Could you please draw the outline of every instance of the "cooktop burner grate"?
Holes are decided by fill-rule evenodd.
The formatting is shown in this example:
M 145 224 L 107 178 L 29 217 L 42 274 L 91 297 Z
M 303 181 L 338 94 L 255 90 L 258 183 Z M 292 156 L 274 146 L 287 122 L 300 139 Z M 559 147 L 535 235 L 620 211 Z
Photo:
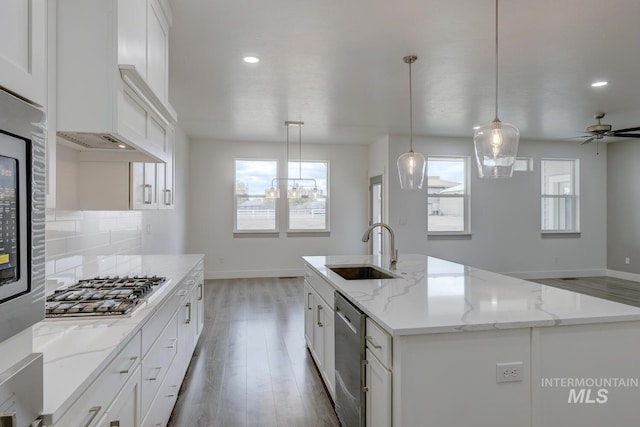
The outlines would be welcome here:
M 46 299 L 45 305 L 46 309 L 46 316 L 51 318 L 62 317 L 125 315 L 130 314 L 134 308 L 146 301 L 151 294 L 167 281 L 166 278 L 157 276 L 131 277 L 99 277 L 82 280 L 71 286 L 56 291 Z

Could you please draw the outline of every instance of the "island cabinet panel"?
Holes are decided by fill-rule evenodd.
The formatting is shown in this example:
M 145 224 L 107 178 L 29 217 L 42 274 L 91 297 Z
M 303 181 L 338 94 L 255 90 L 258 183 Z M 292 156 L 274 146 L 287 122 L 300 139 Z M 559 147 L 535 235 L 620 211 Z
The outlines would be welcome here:
M 499 331 L 486 331 L 404 336 L 394 337 L 393 374 L 393 425 L 406 427 L 422 425 L 427 426 L 457 426 L 480 425 L 496 427 L 529 427 L 531 418 L 530 396 L 531 382 L 529 373 L 530 365 L 530 329 L 512 329 Z M 496 383 L 496 363 L 523 362 L 523 381 Z
M 563 326 L 551 328 L 535 328 L 532 332 L 533 357 L 534 361 L 532 372 L 532 396 L 533 410 L 532 427 L 574 427 L 614 425 L 618 427 L 634 427 L 639 425 L 640 415 L 640 369 L 637 364 L 640 359 L 640 322 L 615 323 Z
M 391 417 L 391 406 L 392 374 L 368 348 L 366 351 L 366 370 L 365 374 L 367 391 L 366 392 L 366 427 L 390 427 L 392 422 Z
M 304 287 L 305 297 L 305 340 L 313 359 L 319 370 L 331 397 L 335 397 L 335 335 L 334 312 L 334 288 L 314 272 L 307 268 L 305 275 Z

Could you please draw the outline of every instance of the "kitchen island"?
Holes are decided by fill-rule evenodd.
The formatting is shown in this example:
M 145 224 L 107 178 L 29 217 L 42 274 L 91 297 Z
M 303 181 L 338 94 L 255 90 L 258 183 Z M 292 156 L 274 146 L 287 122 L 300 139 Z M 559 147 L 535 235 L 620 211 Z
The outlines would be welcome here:
M 59 319 L 47 319 L 34 326 L 34 351 L 44 353 L 44 425 L 69 426 L 74 425 L 91 426 L 114 425 L 130 426 L 147 425 L 153 426 L 166 424 L 203 325 L 203 279 L 203 255 L 154 255 L 150 256 L 120 256 L 118 267 L 96 272 L 95 276 L 166 276 L 167 281 L 130 315 L 119 316 L 74 317 Z
M 367 315 L 367 403 L 368 425 L 416 426 L 421 425 L 448 426 L 479 425 L 513 427 L 600 426 L 612 423 L 617 426 L 636 426 L 640 416 L 640 389 L 638 385 L 640 352 L 640 309 L 634 307 L 550 287 L 439 259 L 417 255 L 402 255 L 394 272 L 376 256 L 304 256 L 307 269 L 307 284 L 330 305 L 329 292 L 321 290 L 325 284 L 339 291 Z M 371 265 L 384 268 L 396 277 L 388 279 L 346 280 L 326 266 Z M 331 374 L 325 369 L 324 382 Z

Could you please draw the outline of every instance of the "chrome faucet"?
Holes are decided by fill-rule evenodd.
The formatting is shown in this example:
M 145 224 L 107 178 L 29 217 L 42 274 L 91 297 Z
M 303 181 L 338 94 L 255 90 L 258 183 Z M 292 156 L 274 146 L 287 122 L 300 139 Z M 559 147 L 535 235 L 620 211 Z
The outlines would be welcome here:
M 385 228 L 389 231 L 390 235 L 391 252 L 390 265 L 391 270 L 395 270 L 398 259 L 398 252 L 395 248 L 395 239 L 394 232 L 390 226 L 384 223 L 375 223 L 368 227 L 368 228 L 365 232 L 362 238 L 362 242 L 369 242 L 371 232 L 374 228 L 379 227 Z

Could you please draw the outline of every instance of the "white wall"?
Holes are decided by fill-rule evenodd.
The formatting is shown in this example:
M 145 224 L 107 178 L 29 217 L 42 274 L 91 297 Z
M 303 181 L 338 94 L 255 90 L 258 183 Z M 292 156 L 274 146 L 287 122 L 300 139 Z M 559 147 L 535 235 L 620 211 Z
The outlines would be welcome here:
M 325 235 L 289 237 L 283 227 L 277 236 L 269 235 L 263 237 L 233 235 L 234 159 L 239 158 L 257 158 L 278 159 L 280 165 L 286 162 L 284 143 L 245 142 L 191 141 L 189 151 L 190 157 L 189 168 L 190 178 L 187 251 L 191 252 L 204 253 L 206 257 L 206 278 L 259 277 L 300 275 L 303 271 L 300 257 L 304 255 L 347 254 L 363 254 L 368 247 L 360 241 L 367 224 L 367 212 L 368 182 L 367 172 L 368 152 L 366 145 L 303 144 L 302 155 L 304 160 L 328 160 L 330 164 L 330 235 Z
M 534 157 L 534 171 L 515 173 L 512 179 L 496 180 L 481 180 L 477 175 L 472 138 L 414 137 L 414 150 L 425 155 L 468 155 L 471 162 L 471 237 L 467 239 L 426 239 L 426 190 L 412 191 L 400 190 L 398 176 L 394 173 L 389 173 L 389 222 L 396 232 L 396 246 L 401 253 L 422 253 L 494 271 L 512 274 L 523 278 L 579 276 L 604 274 L 606 270 L 606 202 L 606 152 L 601 146 L 600 155 L 596 155 L 595 147 L 581 145 L 574 142 L 520 141 L 518 157 Z M 580 181 L 581 233 L 579 237 L 542 237 L 540 231 L 540 158 L 580 158 Z M 391 136 L 389 146 L 389 163 L 395 165 L 394 160 L 409 148 L 408 137 Z

